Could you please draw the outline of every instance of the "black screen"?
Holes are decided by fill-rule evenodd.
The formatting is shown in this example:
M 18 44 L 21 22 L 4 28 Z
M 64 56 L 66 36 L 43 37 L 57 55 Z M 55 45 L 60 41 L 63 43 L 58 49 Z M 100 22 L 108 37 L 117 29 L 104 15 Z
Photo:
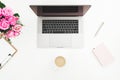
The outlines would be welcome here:
M 78 11 L 78 6 L 43 6 L 42 9 L 44 13 L 63 13 L 76 12 Z

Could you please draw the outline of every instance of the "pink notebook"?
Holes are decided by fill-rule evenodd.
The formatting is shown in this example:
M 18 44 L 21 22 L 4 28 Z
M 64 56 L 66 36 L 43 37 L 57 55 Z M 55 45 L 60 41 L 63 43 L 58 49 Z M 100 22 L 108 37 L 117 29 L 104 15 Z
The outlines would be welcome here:
M 102 66 L 106 66 L 110 64 L 114 61 L 114 59 L 112 55 L 105 45 L 106 44 L 102 43 L 100 44 L 94 48 L 93 47 L 93 52 L 96 57 Z

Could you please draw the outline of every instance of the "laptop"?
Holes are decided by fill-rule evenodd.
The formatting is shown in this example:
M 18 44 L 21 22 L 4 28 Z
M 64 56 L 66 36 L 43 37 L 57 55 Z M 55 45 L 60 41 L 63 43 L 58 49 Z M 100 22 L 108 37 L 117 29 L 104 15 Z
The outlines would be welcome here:
M 83 22 L 83 15 L 87 12 L 90 7 L 90 5 L 30 5 L 31 8 L 38 17 L 37 24 L 38 22 L 37 31 L 37 47 L 40 48 L 83 48 L 84 43 L 84 39 Z

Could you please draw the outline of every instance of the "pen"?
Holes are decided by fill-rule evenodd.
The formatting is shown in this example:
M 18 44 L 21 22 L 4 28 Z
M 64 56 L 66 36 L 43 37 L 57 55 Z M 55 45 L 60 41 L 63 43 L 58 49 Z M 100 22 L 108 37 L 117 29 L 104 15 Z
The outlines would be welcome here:
M 100 30 L 104 24 L 104 22 L 102 22 L 100 26 L 96 32 L 94 36 L 95 38 L 97 36 Z

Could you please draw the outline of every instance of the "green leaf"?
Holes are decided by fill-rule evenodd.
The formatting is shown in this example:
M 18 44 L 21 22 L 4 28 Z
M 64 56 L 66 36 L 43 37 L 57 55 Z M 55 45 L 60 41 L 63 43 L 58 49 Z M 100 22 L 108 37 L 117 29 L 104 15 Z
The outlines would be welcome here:
M 24 26 L 22 23 L 21 26 Z
M 15 13 L 14 16 L 19 17 L 21 16 L 17 13 Z
M 6 7 L 6 5 L 0 1 L 0 8 L 2 8 Z

